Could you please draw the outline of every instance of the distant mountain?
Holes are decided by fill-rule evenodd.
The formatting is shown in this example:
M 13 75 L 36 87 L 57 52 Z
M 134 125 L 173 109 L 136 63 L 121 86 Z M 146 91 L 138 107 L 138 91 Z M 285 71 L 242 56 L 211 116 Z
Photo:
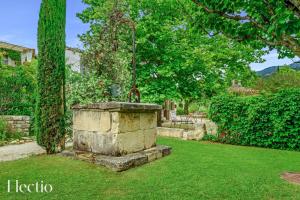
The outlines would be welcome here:
M 268 76 L 277 71 L 279 67 L 280 68 L 285 66 L 272 66 L 267 68 L 266 68 L 260 71 L 257 71 L 257 74 L 261 76 Z M 298 61 L 293 63 L 289 65 L 287 66 L 289 66 L 293 69 L 298 70 L 300 70 L 300 61 Z

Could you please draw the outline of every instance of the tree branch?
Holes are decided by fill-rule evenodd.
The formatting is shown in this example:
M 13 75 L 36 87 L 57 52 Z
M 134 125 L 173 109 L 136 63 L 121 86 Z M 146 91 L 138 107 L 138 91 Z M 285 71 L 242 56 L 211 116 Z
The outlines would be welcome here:
M 212 14 L 214 14 L 212 13 L 217 14 L 226 18 L 238 21 L 245 20 L 252 20 L 248 17 L 250 16 L 246 16 L 234 15 L 228 14 L 224 12 L 216 10 L 210 9 L 207 7 L 202 3 L 196 0 L 192 0 L 195 4 L 201 7 L 207 12 Z
M 252 38 L 256 36 L 256 37 L 267 45 L 274 46 L 283 46 L 288 48 L 293 51 L 295 55 L 300 56 L 300 47 L 299 40 L 289 35 L 283 34 L 276 40 L 278 41 L 273 41 L 266 38 L 263 38 L 261 35 L 257 34 L 255 36 L 253 35 L 246 36 L 242 38 L 240 37 L 235 39 L 239 41 L 243 41 Z M 267 20 L 264 25 L 259 23 L 249 16 L 244 16 L 229 14 L 225 12 L 217 10 L 214 10 L 207 7 L 202 3 L 197 0 L 192 0 L 195 4 L 204 9 L 206 13 L 213 14 L 218 14 L 218 15 L 227 19 L 238 21 L 245 20 L 249 21 L 254 27 L 263 32 L 267 32 L 267 27 L 270 25 Z M 286 4 L 288 2 L 298 9 L 299 7 L 300 9 L 300 0 L 286 0 Z M 267 1 L 263 2 L 267 4 L 270 14 L 274 13 Z M 271 34 L 273 38 L 279 37 L 275 35 L 275 33 L 271 33 Z M 222 34 L 226 35 L 225 33 Z M 292 10 L 291 7 L 290 10 Z
M 297 2 L 297 0 L 286 0 L 284 1 L 287 8 L 293 12 L 296 16 L 300 18 L 300 2 Z
M 181 6 L 184 13 L 189 17 L 192 22 L 194 21 L 193 17 L 187 10 L 180 0 L 176 0 L 177 3 Z M 200 27 L 202 31 L 206 33 L 210 36 L 212 35 L 209 31 L 205 29 L 205 27 L 201 24 L 200 23 Z
M 207 7 L 202 3 L 197 0 L 192 0 L 195 4 L 201 7 L 208 13 L 213 14 L 217 14 L 225 18 L 237 21 L 241 21 L 243 20 L 248 21 L 252 24 L 258 28 L 262 29 L 263 31 L 267 31 L 264 28 L 264 26 L 253 19 L 249 16 L 243 16 L 231 14 L 229 14 L 225 12 L 217 10 L 210 9 Z

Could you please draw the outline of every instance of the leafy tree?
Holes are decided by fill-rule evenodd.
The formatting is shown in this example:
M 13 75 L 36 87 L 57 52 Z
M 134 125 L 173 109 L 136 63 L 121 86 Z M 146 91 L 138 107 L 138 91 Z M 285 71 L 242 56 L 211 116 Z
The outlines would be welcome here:
M 280 56 L 300 56 L 300 0 L 257 0 L 253 1 L 243 0 L 225 0 L 221 1 L 217 0 L 193 0 L 191 1 L 200 8 L 191 10 L 196 14 L 195 20 L 198 24 L 200 28 L 212 34 L 216 34 L 221 33 L 238 41 L 252 44 L 255 47 L 259 49 L 266 46 L 278 49 L 280 53 Z M 186 1 L 178 0 L 180 2 L 184 2 Z
M 206 33 L 194 26 L 193 21 L 194 16 L 189 14 L 176 0 L 167 0 L 163 1 L 157 0 L 140 0 L 142 1 L 118 0 L 123 16 L 135 22 L 137 39 L 137 77 L 138 85 L 142 95 L 142 100 L 160 103 L 167 99 L 184 100 L 187 110 L 190 103 L 206 96 L 210 96 L 223 89 L 230 83 L 232 78 L 242 80 L 247 84 L 254 76 L 249 67 L 249 63 L 257 61 L 261 53 L 248 46 L 235 42 L 220 35 L 214 38 L 211 37 Z M 95 54 L 103 52 L 91 47 L 91 43 L 96 46 L 101 44 L 101 40 L 99 43 L 99 36 L 106 21 L 110 21 L 109 14 L 114 7 L 113 1 L 105 0 L 87 0 L 83 2 L 88 4 L 88 8 L 79 15 L 83 22 L 90 23 L 90 30 L 82 37 L 85 43 L 87 37 L 92 42 L 88 42 L 87 50 Z M 131 35 L 128 28 L 124 31 L 118 31 L 118 44 L 123 44 L 118 46 L 118 51 L 123 52 L 130 55 Z M 191 2 L 187 8 L 196 8 Z M 130 65 L 127 58 L 127 66 Z M 114 45 L 111 41 L 109 45 Z M 100 66 L 106 66 L 101 63 Z
M 72 136 L 73 114 L 71 107 L 76 104 L 88 104 L 98 102 L 106 102 L 110 100 L 119 100 L 117 99 L 111 99 L 111 93 L 110 88 L 111 82 L 108 80 L 98 75 L 90 73 L 87 75 L 72 71 L 71 66 L 66 66 L 66 106 L 67 104 L 66 113 L 66 133 L 70 136 Z
M 39 52 L 38 63 L 38 72 L 37 76 L 38 86 L 38 93 L 36 113 L 36 131 L 38 144 L 46 148 L 47 153 L 51 154 L 56 152 L 58 145 L 64 137 L 65 133 L 65 55 L 65 34 L 66 12 L 66 0 L 43 0 L 41 4 L 38 27 L 38 48 Z
M 118 0 L 109 1 L 105 0 L 84 0 L 83 2 L 91 6 L 77 16 L 85 23 L 90 23 L 90 30 L 80 36 L 82 42 L 83 42 L 85 49 L 83 56 L 85 66 L 93 75 L 94 71 L 99 76 L 110 81 L 114 84 L 118 84 L 121 88 L 121 92 L 123 95 L 123 99 L 125 99 L 124 94 L 128 91 L 130 80 L 130 63 L 132 55 L 130 50 L 132 45 L 129 41 L 131 40 L 131 30 L 135 24 L 130 22 L 130 17 L 125 15 L 128 11 L 127 5 L 126 1 Z
M 240 44 L 228 39 L 221 35 L 213 38 L 209 37 L 207 33 L 197 30 L 191 20 L 192 17 L 186 14 L 181 5 L 172 0 L 166 1 L 148 1 L 144 0 L 138 7 L 139 11 L 143 13 L 141 17 L 137 19 L 138 57 L 138 78 L 143 99 L 146 101 L 152 101 L 160 103 L 166 99 L 170 99 L 183 100 L 185 104 L 185 112 L 187 112 L 189 104 L 206 96 L 210 97 L 230 84 L 232 79 L 242 80 L 244 85 L 248 85 L 255 77 L 248 64 L 258 59 L 261 53 L 248 46 Z

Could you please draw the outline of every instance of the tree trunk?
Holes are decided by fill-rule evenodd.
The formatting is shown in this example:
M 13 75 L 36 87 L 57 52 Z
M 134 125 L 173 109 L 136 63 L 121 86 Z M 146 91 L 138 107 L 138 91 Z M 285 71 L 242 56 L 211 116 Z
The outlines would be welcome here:
M 189 106 L 190 102 L 189 101 L 185 101 L 184 104 L 184 114 L 188 115 L 189 113 Z
M 157 126 L 160 127 L 162 126 L 162 116 L 161 118 L 162 114 L 162 110 L 158 110 L 160 111 L 157 111 Z

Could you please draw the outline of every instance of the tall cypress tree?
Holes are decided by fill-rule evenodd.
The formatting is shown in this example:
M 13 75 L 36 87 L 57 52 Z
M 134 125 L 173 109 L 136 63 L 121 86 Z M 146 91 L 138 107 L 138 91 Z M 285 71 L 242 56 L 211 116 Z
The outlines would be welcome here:
M 38 28 L 38 88 L 37 104 L 35 120 L 36 120 L 35 128 L 38 144 L 45 148 L 48 154 L 55 153 L 59 144 L 63 139 L 65 135 L 65 54 L 65 37 L 66 15 L 66 0 L 42 0 L 39 17 Z

